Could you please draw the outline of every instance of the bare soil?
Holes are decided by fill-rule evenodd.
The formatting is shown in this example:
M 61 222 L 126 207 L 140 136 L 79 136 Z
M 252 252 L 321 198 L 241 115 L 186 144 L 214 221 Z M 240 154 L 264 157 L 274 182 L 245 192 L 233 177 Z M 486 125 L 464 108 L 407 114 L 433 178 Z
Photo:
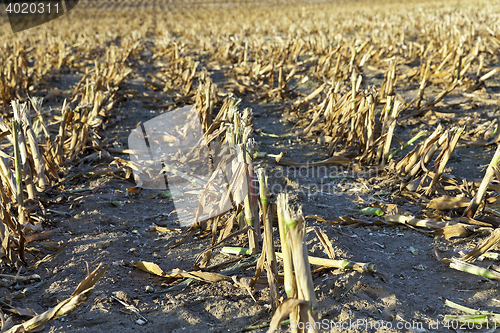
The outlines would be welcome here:
M 235 332 L 260 321 L 268 321 L 270 316 L 268 288 L 254 292 L 255 302 L 245 290 L 234 287 L 231 282 L 206 283 L 195 282 L 183 290 L 156 293 L 177 284 L 178 280 L 160 278 L 134 268 L 131 263 L 141 260 L 154 262 L 166 271 L 176 268 L 190 270 L 197 255 L 210 246 L 210 237 L 190 239 L 180 247 L 172 248 L 185 234 L 186 228 L 180 227 L 175 215 L 173 202 L 157 191 L 145 190 L 135 195 L 127 195 L 126 189 L 136 185 L 131 178 L 125 179 L 123 173 L 101 176 L 81 175 L 45 193 L 42 199 L 47 210 L 44 227 L 55 232 L 47 240 L 31 243 L 27 251 L 27 261 L 34 263 L 50 254 L 50 259 L 20 273 L 39 274 L 43 283 L 18 284 L 0 291 L 12 294 L 27 287 L 24 298 L 14 301 L 17 307 L 30 307 L 39 314 L 68 297 L 87 273 L 87 264 L 92 269 L 101 263 L 110 267 L 97 284 L 93 295 L 86 305 L 69 315 L 46 325 L 44 332 Z M 334 246 L 336 257 L 359 262 L 369 262 L 377 265 L 379 274 L 366 274 L 338 269 L 324 270 L 314 275 L 315 290 L 319 303 L 318 319 L 325 324 L 357 323 L 350 326 L 322 327 L 320 331 L 376 332 L 448 332 L 441 321 L 443 315 L 455 312 L 443 306 L 446 299 L 475 308 L 498 310 L 500 295 L 497 282 L 453 270 L 437 261 L 434 252 L 436 246 L 444 251 L 441 257 L 451 257 L 455 248 L 470 250 L 483 240 L 486 235 L 446 241 L 404 227 L 384 226 L 350 228 L 322 222 L 307 218 L 307 243 L 311 255 L 325 257 L 311 227 L 317 226 L 326 232 Z M 365 200 L 398 204 L 403 210 L 418 214 L 423 207 L 415 201 L 393 196 L 393 188 L 382 182 L 374 182 L 366 170 L 357 171 L 337 166 L 299 170 L 280 166 L 268 158 L 254 161 L 271 172 L 270 188 L 275 196 L 280 189 L 290 193 L 294 202 L 302 204 L 304 215 L 318 215 L 323 217 L 360 216 L 358 196 Z M 297 138 L 300 128 L 284 121 L 282 113 L 287 104 L 281 102 L 262 104 L 242 98 L 242 108 L 249 107 L 255 112 L 254 137 L 259 145 L 259 150 L 274 154 L 286 152 L 288 158 L 301 162 L 325 159 L 326 147 L 315 138 Z M 127 148 L 127 135 L 141 123 L 169 111 L 144 107 L 142 102 L 127 92 L 135 91 L 139 95 L 158 93 L 145 88 L 144 81 L 147 74 L 157 72 L 161 65 L 152 58 L 147 47 L 136 61 L 133 74 L 126 79 L 122 87 L 124 99 L 115 111 L 119 121 L 101 134 L 104 138 L 104 147 Z M 449 162 L 447 173 L 470 179 L 480 179 L 494 148 L 475 150 L 460 145 Z M 59 105 L 66 94 L 81 77 L 81 73 L 59 73 L 46 83 L 40 94 L 49 93 L 57 87 L 63 91 L 60 96 L 48 101 L 48 105 Z M 481 119 L 491 119 L 497 116 L 497 105 L 481 105 L 465 99 L 459 102 L 472 108 L 447 110 L 455 113 L 457 118 L 478 114 Z M 71 174 L 110 170 L 114 156 L 127 157 L 114 154 L 110 159 L 87 162 L 71 167 Z M 401 139 L 409 139 L 413 129 L 425 129 L 434 120 L 431 115 L 418 121 L 411 119 L 402 124 Z M 233 90 L 229 74 L 221 70 L 213 70 L 208 72 L 218 86 L 229 91 Z M 112 295 L 136 307 L 148 322 L 140 324 L 139 317 L 117 301 Z M 497 97 L 500 86 L 497 81 L 483 88 L 484 93 Z M 219 252 L 220 248 L 214 254 L 211 265 L 221 264 L 231 258 Z M 254 275 L 253 265 L 237 273 L 239 277 Z M 153 225 L 171 228 L 168 232 L 160 233 L 147 229 Z M 247 246 L 246 239 L 240 238 L 233 246 Z M 290 135 L 285 137 L 270 137 L 265 134 Z M 461 98 L 459 93 L 446 98 Z M 155 293 L 148 292 L 147 287 L 152 287 Z M 266 332 L 265 327 L 254 332 Z M 117 207 L 112 201 L 124 204 Z

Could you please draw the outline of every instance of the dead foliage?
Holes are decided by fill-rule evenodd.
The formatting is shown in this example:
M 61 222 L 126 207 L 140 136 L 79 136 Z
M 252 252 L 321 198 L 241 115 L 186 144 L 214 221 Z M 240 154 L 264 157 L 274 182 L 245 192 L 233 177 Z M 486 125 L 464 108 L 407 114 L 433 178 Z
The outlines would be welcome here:
M 154 14 L 142 3 L 138 12 L 156 15 L 154 20 L 107 18 L 107 33 L 95 34 L 91 27 L 75 24 L 54 38 L 51 33 L 17 36 L 0 48 L 0 101 L 5 118 L 0 119 L 0 260 L 11 266 L 22 262 L 33 269 L 64 251 L 62 244 L 44 244 L 57 251 L 33 263 L 26 262 L 26 244 L 46 238 L 43 215 L 47 212 L 43 198 L 49 190 L 59 190 L 78 178 L 105 174 L 134 176 L 139 185 L 126 190 L 132 195 L 169 174 L 170 181 L 186 183 L 183 201 L 191 203 L 184 220 L 189 229 L 175 246 L 182 245 L 194 236 L 210 239 L 210 245 L 196 258 L 192 269 L 163 271 L 157 263 L 138 260 L 133 267 L 172 280 L 183 280 L 182 289 L 195 280 L 205 283 L 233 281 L 236 288 L 245 289 L 252 298 L 256 287 L 270 288 L 271 332 L 288 316 L 299 322 L 313 322 L 317 304 L 310 265 L 331 269 L 354 269 L 363 273 L 376 273 L 376 264 L 352 262 L 336 258 L 331 240 L 318 228 L 314 229 L 328 259 L 308 256 L 304 240 L 306 218 L 349 227 L 386 227 L 403 226 L 426 235 L 447 240 L 491 233 L 490 237 L 476 249 L 458 259 L 443 260 L 450 267 L 498 279 L 495 266 L 485 271 L 470 264 L 497 243 L 500 211 L 496 192 L 500 191 L 499 148 L 487 168 L 482 182 L 454 177 L 448 163 L 459 146 L 483 147 L 499 143 L 498 119 L 484 121 L 481 116 L 460 117 L 458 109 L 474 108 L 473 103 L 497 104 L 496 99 L 484 93 L 485 83 L 497 74 L 500 42 L 495 21 L 483 10 L 470 5 L 458 10 L 431 5 L 432 13 L 405 2 L 404 15 L 356 3 L 341 13 L 331 13 L 331 7 L 286 5 L 278 12 L 262 8 L 249 12 L 219 7 L 198 11 L 186 6 L 174 6 Z M 377 176 L 366 181 L 387 187 L 388 199 L 406 198 L 423 209 L 412 214 L 391 203 L 362 201 L 353 216 L 303 216 L 300 210 L 291 208 L 286 195 L 281 193 L 275 205 L 267 188 L 267 175 L 252 162 L 257 157 L 272 157 L 279 166 L 305 168 L 336 165 L 348 170 L 377 171 Z M 163 159 L 170 163 L 145 165 L 110 154 L 135 152 L 106 145 L 102 133 L 122 119 L 114 112 L 117 105 L 127 99 L 137 100 L 148 109 L 173 111 L 186 106 L 186 120 L 171 133 L 163 133 L 155 144 L 179 148 Z M 253 111 L 240 106 L 245 103 L 279 103 L 284 121 L 293 125 L 296 136 L 319 144 L 324 156 L 318 161 L 297 162 L 294 157 L 262 153 L 253 139 Z M 28 309 L 10 308 L 11 313 L 34 318 L 15 327 L 2 313 L 3 330 L 16 331 L 36 329 L 82 305 L 105 270 L 94 270 L 68 299 L 38 317 Z M 46 108 L 39 94 L 46 80 L 60 77 L 60 71 L 80 71 L 79 81 L 67 91 L 51 89 L 44 98 L 60 105 L 55 109 Z M 237 240 L 249 245 L 236 253 L 252 256 L 239 260 L 233 268 L 221 270 L 236 259 L 209 267 L 214 251 Z M 159 62 L 158 71 L 145 73 L 144 93 L 122 87 L 139 62 Z M 70 167 L 85 165 L 94 166 L 109 162 L 115 168 L 70 175 Z M 426 127 L 403 139 L 399 137 L 405 128 L 421 122 Z M 236 275 L 248 267 L 256 267 L 253 278 Z M 288 297 L 279 305 L 281 283 Z M 188 138 L 200 125 L 200 135 L 194 140 Z M 243 26 L 225 23 L 224 14 Z M 82 190 L 82 196 L 100 189 L 96 187 Z M 414 94 L 404 94 L 407 87 L 415 85 Z M 274 234 L 273 224 L 277 219 L 279 236 Z M 162 36 L 151 44 L 150 35 Z M 153 226 L 154 232 L 165 232 L 161 227 Z M 15 279 L 36 280 L 31 275 Z M 133 313 L 138 309 L 123 303 Z M 276 252 L 275 244 L 281 244 L 281 252 Z M 223 80 L 214 79 L 222 72 Z

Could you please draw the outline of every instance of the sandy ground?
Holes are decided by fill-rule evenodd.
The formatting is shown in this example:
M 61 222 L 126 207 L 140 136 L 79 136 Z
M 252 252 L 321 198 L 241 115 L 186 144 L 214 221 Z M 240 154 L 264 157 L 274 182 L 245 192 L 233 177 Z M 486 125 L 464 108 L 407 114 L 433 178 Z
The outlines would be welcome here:
M 126 188 L 136 186 L 132 179 L 124 179 L 124 173 L 113 176 L 81 176 L 44 194 L 43 199 L 47 210 L 45 228 L 54 232 L 49 239 L 29 244 L 27 259 L 31 264 L 53 253 L 51 259 L 23 272 L 40 275 L 42 283 L 30 283 L 35 287 L 25 292 L 25 298 L 15 301 L 16 306 L 42 312 L 68 297 L 81 280 L 85 278 L 88 264 L 91 269 L 102 263 L 110 267 L 98 283 L 89 302 L 70 315 L 46 324 L 44 332 L 234 332 L 261 321 L 270 321 L 269 289 L 254 291 L 255 302 L 247 292 L 227 281 L 211 284 L 195 282 L 183 290 L 158 292 L 177 284 L 178 280 L 160 278 L 134 268 L 131 263 L 141 260 L 155 262 L 165 271 L 177 268 L 190 270 L 197 255 L 210 245 L 210 237 L 195 237 L 178 247 L 172 248 L 185 234 L 174 215 L 168 215 L 175 208 L 172 200 L 153 190 L 143 190 L 139 194 L 127 196 Z M 434 250 L 437 246 L 444 251 L 441 256 L 451 257 L 456 248 L 471 249 L 483 240 L 482 236 L 446 241 L 403 227 L 379 226 L 353 228 L 320 222 L 307 217 L 307 243 L 310 255 L 325 257 L 323 251 L 311 227 L 319 227 L 327 234 L 333 244 L 337 258 L 377 264 L 378 274 L 360 273 L 338 269 L 324 270 L 314 275 L 315 292 L 319 303 L 317 316 L 323 332 L 447 332 L 451 330 L 441 321 L 443 315 L 455 312 L 443 306 L 446 299 L 475 308 L 496 310 L 500 296 L 496 282 L 450 269 L 435 258 Z M 361 205 L 357 203 L 356 195 L 366 200 L 397 204 L 404 210 L 415 213 L 422 209 L 422 205 L 391 195 L 395 188 L 373 180 L 364 173 L 336 167 L 309 169 L 303 174 L 264 159 L 254 162 L 270 171 L 274 200 L 279 188 L 289 191 L 293 201 L 302 205 L 305 215 L 318 215 L 323 217 L 358 216 Z M 280 135 L 299 132 L 294 124 L 283 121 L 282 113 L 285 107 L 281 102 L 262 104 L 243 100 L 241 107 L 250 107 L 254 112 L 254 138 L 259 144 L 259 150 L 277 154 L 286 150 L 287 157 L 297 161 L 304 161 L 325 158 L 326 148 L 314 138 L 268 137 L 261 132 Z M 148 108 L 126 92 L 154 93 L 143 86 L 147 73 L 158 71 L 161 65 L 150 58 L 147 46 L 135 63 L 134 71 L 120 88 L 125 98 L 115 110 L 121 120 L 102 133 L 105 147 L 127 147 L 127 135 L 139 124 L 162 114 L 165 110 Z M 480 178 L 482 173 L 479 167 L 488 163 L 492 150 L 483 150 L 479 155 L 465 147 L 459 147 L 450 161 L 452 173 L 460 177 Z M 60 73 L 46 83 L 46 89 L 63 88 L 76 83 L 82 74 Z M 113 154 L 112 159 L 80 164 L 72 168 L 71 173 L 110 169 L 113 156 L 128 159 L 127 155 Z M 230 90 L 230 81 L 219 68 L 210 72 L 216 84 Z M 471 111 L 459 111 L 463 117 L 469 112 L 479 112 L 489 119 L 495 115 L 496 107 L 478 105 Z M 220 248 L 214 252 L 211 266 L 233 259 L 219 252 Z M 425 124 L 413 124 L 410 118 L 407 129 L 399 134 L 406 139 L 411 128 L 423 128 Z M 237 272 L 238 277 L 251 277 L 254 273 L 254 265 Z M 0 289 L 0 293 L 8 292 L 12 294 L 26 286 L 17 285 Z M 113 296 L 137 308 L 140 316 L 130 311 Z M 245 237 L 232 241 L 232 246 L 248 246 Z M 154 224 L 170 229 L 161 233 L 147 229 Z M 498 91 L 498 84 L 484 89 L 492 93 Z M 60 99 L 49 101 L 47 105 L 59 105 Z M 87 188 L 96 189 L 89 192 L 74 191 Z M 118 207 L 110 202 L 119 201 L 124 206 Z M 254 332 L 266 332 L 264 327 Z

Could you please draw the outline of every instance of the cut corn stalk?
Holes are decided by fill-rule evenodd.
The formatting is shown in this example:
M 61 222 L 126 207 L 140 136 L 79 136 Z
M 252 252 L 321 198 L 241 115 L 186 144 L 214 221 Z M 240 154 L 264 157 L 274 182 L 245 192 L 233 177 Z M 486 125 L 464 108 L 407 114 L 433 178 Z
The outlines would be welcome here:
M 500 229 L 496 229 L 490 234 L 491 235 L 475 248 L 466 254 L 461 258 L 459 259 L 465 262 L 470 263 L 474 262 L 478 257 L 486 253 L 487 251 L 500 242 Z
M 25 220 L 24 215 L 24 201 L 22 171 L 22 165 L 21 161 L 19 143 L 19 139 L 20 125 L 18 121 L 14 119 L 12 122 L 12 134 L 14 138 L 14 159 L 15 171 L 16 187 L 18 210 L 18 220 L 21 225 L 24 225 Z
M 304 240 L 305 230 L 304 218 L 303 218 L 301 209 L 299 208 L 296 212 L 289 209 L 285 210 L 285 223 L 288 231 L 287 236 L 287 240 L 292 252 L 293 265 L 294 269 L 298 293 L 298 297 L 307 301 L 312 310 L 317 309 L 317 304 L 308 257 L 307 250 L 307 246 Z
M 380 216 L 384 215 L 384 213 L 381 208 L 367 207 L 362 209 L 361 208 L 360 212 L 365 215 L 372 216 Z
M 310 256 L 308 256 L 308 260 L 310 264 L 314 265 L 318 265 L 326 267 L 343 269 L 350 270 L 355 270 L 359 272 L 377 272 L 377 268 L 375 264 L 367 263 L 361 263 L 353 262 L 346 260 L 340 260 L 321 258 Z M 222 253 L 234 255 L 250 255 L 250 252 L 248 248 L 234 247 L 225 247 L 221 249 Z M 275 252 L 276 257 L 283 259 L 283 254 L 279 252 Z
M 375 264 L 367 263 L 361 263 L 353 262 L 346 260 L 338 260 L 322 258 L 308 256 L 308 260 L 310 264 L 323 266 L 326 267 L 337 268 L 349 270 L 355 270 L 361 272 L 377 272 L 377 268 Z M 281 258 L 284 256 L 280 253 L 276 253 L 277 257 Z
M 499 280 L 500 280 L 500 273 L 484 268 L 464 262 L 456 258 L 451 258 L 452 262 L 450 264 L 450 268 L 451 268 L 462 271 L 467 273 L 476 275 L 490 279 Z
M 383 151 L 383 158 L 381 164 L 384 165 L 388 161 L 389 157 L 389 153 L 391 145 L 393 135 L 397 120 L 398 113 L 399 111 L 399 107 L 401 104 L 397 99 L 394 103 L 392 110 L 391 116 L 389 120 L 389 127 L 387 131 L 387 135 L 384 146 Z
M 244 211 L 245 221 L 248 226 L 255 227 L 255 210 L 252 192 L 254 191 L 253 187 L 252 180 L 253 173 L 250 171 L 248 171 L 249 165 L 249 157 L 246 151 L 247 150 L 243 148 L 243 144 L 241 144 L 241 153 L 243 162 L 247 167 L 247 171 L 246 175 L 247 179 L 246 183 L 247 185 L 247 193 L 244 199 Z M 249 247 L 252 255 L 256 254 L 259 250 L 257 235 L 253 230 L 248 230 Z
M 453 302 L 446 299 L 445 305 L 454 309 L 468 313 L 465 315 L 446 315 L 444 318 L 444 322 L 452 326 L 451 322 L 456 321 L 454 322 L 469 324 L 478 325 L 477 328 L 481 328 L 485 325 L 491 324 L 494 329 L 496 324 L 500 319 L 500 313 L 490 311 L 478 310 L 466 307 Z
M 464 128 L 457 129 L 453 138 L 449 144 L 445 153 L 442 159 L 440 160 L 439 165 L 430 185 L 426 191 L 426 195 L 429 196 L 434 192 L 435 187 L 443 173 L 446 165 L 464 129 Z
M 266 257 L 272 272 L 275 276 L 277 273 L 277 268 L 276 257 L 274 247 L 274 243 L 273 230 L 271 222 L 269 215 L 269 193 L 267 183 L 267 177 L 265 169 L 258 169 L 258 174 L 260 189 L 260 195 L 262 212 L 265 236 L 264 237 Z
M 285 219 L 289 217 L 287 212 L 288 198 L 287 194 L 279 193 L 277 200 L 277 208 L 278 222 L 281 246 L 284 272 L 284 283 L 285 291 L 288 297 L 289 298 L 296 297 L 296 284 L 293 269 L 293 264 L 291 248 L 287 239 L 288 238 Z
M 473 218 L 482 202 L 488 186 L 495 175 L 495 167 L 497 167 L 500 160 L 500 145 L 498 145 L 494 155 L 487 169 L 486 173 L 476 194 L 472 200 L 470 201 L 469 205 L 465 210 L 463 216 L 470 217 L 468 218 Z
M 23 125 L 23 119 L 27 111 L 27 103 L 21 103 L 17 100 L 11 102 L 14 113 L 14 120 L 17 124 L 17 134 L 14 140 L 18 140 L 14 142 L 18 147 L 20 157 L 19 161 L 22 175 L 21 176 L 21 181 L 24 180 L 29 199 L 35 199 L 35 190 L 33 180 L 33 175 L 32 170 L 30 165 L 31 159 L 28 153 L 26 141 L 25 128 Z M 18 167 L 16 164 L 16 168 Z
M 397 149 L 392 153 L 388 156 L 388 161 L 389 161 L 397 154 L 412 144 L 422 136 L 426 134 L 428 132 L 424 131 L 420 131 L 420 132 L 409 140 L 401 147 Z

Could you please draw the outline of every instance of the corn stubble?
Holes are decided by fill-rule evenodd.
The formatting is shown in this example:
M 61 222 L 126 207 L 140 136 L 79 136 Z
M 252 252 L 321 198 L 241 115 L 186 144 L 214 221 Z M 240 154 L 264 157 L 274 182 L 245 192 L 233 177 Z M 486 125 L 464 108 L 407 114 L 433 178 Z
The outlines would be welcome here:
M 446 174 L 448 163 L 456 147 L 462 144 L 481 146 L 499 144 L 498 120 L 477 123 L 470 119 L 460 119 L 457 126 L 434 122 L 405 142 L 397 137 L 401 124 L 410 119 L 425 119 L 447 106 L 446 97 L 464 91 L 471 99 L 479 100 L 475 94 L 498 73 L 497 56 L 500 43 L 495 21 L 489 16 L 488 9 L 465 4 L 457 10 L 430 3 L 431 10 L 421 10 L 413 4 L 384 3 L 382 7 L 351 4 L 343 11 L 332 11 L 328 4 L 310 6 L 284 5 L 279 12 L 257 7 L 254 11 L 205 6 L 204 10 L 144 2 L 139 4 L 134 18 L 127 20 L 104 12 L 115 12 L 120 4 L 104 4 L 98 16 L 106 33 L 96 34 L 91 24 L 80 24 L 75 20 L 58 34 L 52 33 L 56 27 L 48 25 L 40 34 L 19 34 L 11 37 L 13 42 L 0 47 L 0 102 L 7 117 L 0 121 L 0 137 L 9 143 L 0 149 L 0 256 L 8 263 L 16 262 L 13 249 L 24 263 L 25 234 L 42 229 L 41 221 L 28 208 L 48 189 L 58 186 L 69 179 L 66 168 L 76 164 L 107 158 L 112 150 L 102 147 L 100 132 L 121 119 L 112 110 L 124 98 L 134 98 L 150 109 L 170 109 L 194 104 L 192 121 L 181 130 L 188 131 L 201 122 L 204 135 L 203 142 L 162 169 L 148 169 L 143 176 L 149 180 L 162 177 L 165 170 L 196 185 L 200 206 L 193 219 L 193 225 L 179 245 L 197 233 L 200 238 L 211 236 L 211 246 L 196 259 L 197 268 L 207 268 L 214 249 L 237 237 L 243 237 L 249 246 L 248 254 L 260 254 L 254 278 L 248 283 L 237 280 L 241 287 L 252 289 L 262 280 L 261 273 L 266 270 L 274 316 L 270 327 L 274 329 L 287 316 L 301 322 L 311 322 L 316 303 L 309 264 L 374 272 L 377 266 L 335 259 L 329 242 L 320 231 L 316 232 L 330 259 L 308 257 L 304 240 L 304 219 L 299 210 L 290 210 L 287 195 L 279 194 L 276 204 L 281 254 L 275 255 L 274 215 L 265 172 L 254 167 L 253 159 L 271 155 L 284 166 L 315 166 L 339 164 L 387 171 L 387 182 L 427 200 L 431 209 L 465 209 L 464 218 L 472 218 L 479 212 L 499 212 L 487 190 L 496 190 L 493 178 L 500 180 L 498 148 L 477 191 L 457 182 Z M 319 138 L 326 157 L 324 161 L 302 164 L 258 151 L 251 137 L 253 117 L 250 109 L 238 110 L 239 100 L 231 96 L 228 89 L 250 103 L 280 103 L 285 110 L 283 119 L 297 127 L 302 138 Z M 182 161 L 195 159 L 205 147 L 212 143 L 233 145 L 239 164 L 232 164 L 223 158 L 229 151 L 218 152 L 216 169 L 231 171 L 227 184 L 228 193 L 246 193 L 239 204 L 226 213 L 202 222 L 199 217 L 220 208 L 210 200 L 215 186 L 211 180 L 193 176 L 181 168 Z M 58 71 L 77 68 L 83 75 L 56 114 L 43 108 L 42 99 L 25 95 L 37 91 L 45 80 Z M 122 91 L 123 83 L 138 59 L 149 62 L 159 60 L 162 65 L 145 77 L 145 87 L 164 97 L 142 96 L 134 91 Z M 438 229 L 448 223 L 395 214 L 386 216 L 385 222 Z M 288 298 L 278 307 L 279 274 L 276 256 L 282 257 L 284 288 Z M 375 225 L 373 221 L 339 217 L 327 222 L 352 225 Z M 227 85 L 218 85 L 209 74 L 217 71 L 229 72 Z M 116 158 L 113 163 L 122 171 L 139 170 L 132 162 Z M 407 101 L 401 92 L 408 83 L 417 87 L 415 99 Z M 176 272 L 173 276 L 211 281 L 191 272 Z M 145 42 L 153 33 L 161 37 L 146 51 Z M 45 97 L 51 101 L 61 93 L 54 89 Z M 72 18 L 89 15 L 75 9 Z M 373 77 L 380 77 L 378 84 L 370 84 Z M 259 240 L 263 237 L 263 248 L 259 249 Z M 394 15 L 396 9 L 406 15 Z M 228 24 L 236 20 L 242 25 Z M 404 150 L 415 144 L 410 152 Z
M 43 108 L 43 98 L 29 96 L 31 91 L 36 91 L 44 79 L 56 70 L 80 65 L 75 54 L 71 55 L 71 47 L 68 43 L 68 36 L 49 38 L 34 35 L 30 40 L 40 45 L 27 50 L 20 41 L 1 51 L 0 102 L 7 117 L 0 119 L 0 137 L 3 141 L 0 150 L 0 217 L 2 221 L 0 232 L 0 258 L 7 265 L 17 265 L 18 261 L 28 265 L 25 255 L 25 246 L 29 238 L 34 239 L 30 233 L 43 231 L 42 219 L 35 207 L 44 207 L 40 199 L 46 191 L 60 185 L 61 177 L 67 176 L 67 166 L 84 161 L 109 157 L 108 153 L 101 147 L 98 132 L 115 121 L 117 117 L 110 112 L 122 96 L 117 90 L 130 71 L 125 63 L 135 47 L 124 42 L 126 53 L 118 52 L 114 46 L 108 48 L 99 61 L 93 61 L 93 69 L 85 69 L 86 73 L 70 94 L 71 100 L 65 100 L 60 110 L 60 115 Z M 23 323 L 15 326 L 8 316 L 2 316 L 3 331 L 10 332 L 37 330 L 50 321 L 66 315 L 85 303 L 92 292 L 92 288 L 105 271 L 98 268 L 84 281 L 71 297 L 60 303 L 54 308 Z M 83 43 L 78 52 L 90 51 L 95 45 Z M 59 95 L 54 89 L 46 97 L 51 100 Z M 51 47 L 38 47 L 43 44 Z
M 301 209 L 295 210 L 291 209 L 288 202 L 288 195 L 279 193 L 277 201 L 277 211 L 284 272 L 284 286 L 287 296 L 287 300 L 280 305 L 271 322 L 271 326 L 268 332 L 273 332 L 284 317 L 290 313 L 290 320 L 296 323 L 313 323 L 314 328 L 314 317 L 312 311 L 316 310 L 318 305 L 314 291 L 314 287 L 308 257 L 308 252 L 305 240 L 304 241 L 305 224 Z M 291 330 L 300 333 L 303 329 L 296 328 Z M 307 331 L 316 331 L 307 329 Z
M 95 64 L 96 68 L 93 74 L 86 77 L 86 83 L 76 90 L 75 100 L 80 99 L 80 104 L 74 109 L 70 109 L 66 101 L 62 104 L 58 135 L 54 136 L 47 126 L 46 113 L 42 111 L 42 99 L 36 97 L 30 98 L 28 102 L 12 101 L 11 106 L 14 117 L 10 119 L 0 120 L 0 128 L 12 148 L 8 148 L 4 151 L 0 149 L 0 163 L 2 183 L 6 185 L 2 189 L 2 213 L 7 224 L 11 233 L 19 247 L 20 260 L 24 261 L 23 253 L 24 233 L 31 231 L 40 231 L 42 227 L 40 221 L 31 219 L 25 212 L 25 200 L 36 201 L 39 194 L 55 185 L 60 179 L 59 170 L 67 165 L 78 161 L 79 155 L 87 151 L 95 151 L 94 156 L 105 157 L 110 155 L 100 145 L 96 132 L 110 116 L 109 112 L 117 98 L 116 94 L 117 88 L 104 88 L 111 86 L 119 85 L 129 72 L 126 70 L 118 71 L 117 59 L 112 59 L 113 63 L 110 70 L 103 64 Z M 12 217 L 11 208 L 17 206 L 17 218 Z M 14 171 L 11 171 L 11 160 Z M 14 151 L 8 155 L 7 151 Z

